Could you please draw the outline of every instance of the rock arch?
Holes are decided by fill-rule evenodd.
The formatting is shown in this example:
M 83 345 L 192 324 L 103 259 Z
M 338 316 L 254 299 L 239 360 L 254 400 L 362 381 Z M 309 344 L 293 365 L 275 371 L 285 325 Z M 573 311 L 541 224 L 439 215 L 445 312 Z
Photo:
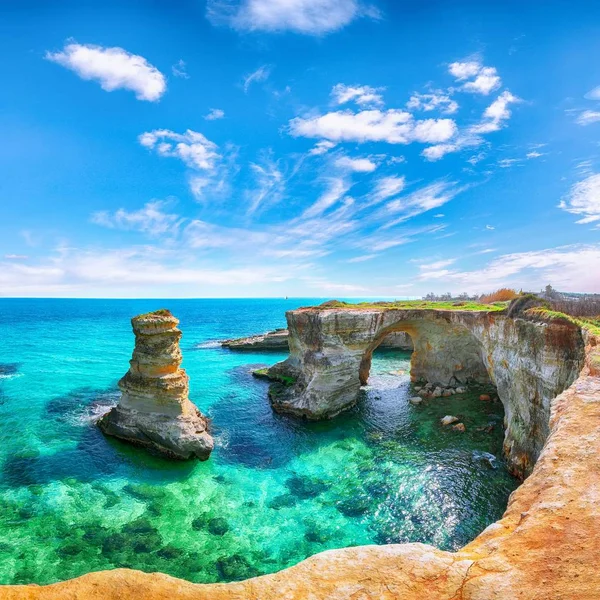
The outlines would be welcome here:
M 510 317 L 503 313 L 482 311 L 398 309 L 393 308 L 325 307 L 301 308 L 286 314 L 290 336 L 290 358 L 270 369 L 272 375 L 293 378 L 295 385 L 284 388 L 275 386 L 270 395 L 273 409 L 316 420 L 331 418 L 354 405 L 368 369 L 372 352 L 387 334 L 397 331 L 408 332 L 414 343 L 410 378 L 445 385 L 472 381 L 493 383 L 504 406 L 506 421 L 504 450 L 512 472 L 522 478 L 530 473 L 549 434 L 550 402 L 575 380 L 583 365 L 584 343 L 580 328 L 566 321 L 540 322 L 529 319 Z

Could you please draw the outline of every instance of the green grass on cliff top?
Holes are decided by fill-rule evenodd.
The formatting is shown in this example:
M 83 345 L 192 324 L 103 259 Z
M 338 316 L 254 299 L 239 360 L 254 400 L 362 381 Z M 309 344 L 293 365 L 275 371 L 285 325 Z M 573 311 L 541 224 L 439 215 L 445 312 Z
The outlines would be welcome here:
M 436 301 L 414 300 L 387 301 L 370 302 L 350 303 L 334 300 L 330 300 L 318 306 L 310 307 L 305 307 L 318 309 L 327 308 L 372 309 L 380 309 L 437 310 L 472 311 L 500 311 L 504 309 L 508 306 L 509 302 L 498 302 L 490 304 L 484 304 L 472 301 Z
M 529 315 L 547 320 L 555 319 L 568 321 L 582 328 L 586 329 L 596 336 L 600 336 L 600 316 L 596 317 L 576 317 L 557 311 L 552 310 L 544 307 L 535 307 L 527 311 Z

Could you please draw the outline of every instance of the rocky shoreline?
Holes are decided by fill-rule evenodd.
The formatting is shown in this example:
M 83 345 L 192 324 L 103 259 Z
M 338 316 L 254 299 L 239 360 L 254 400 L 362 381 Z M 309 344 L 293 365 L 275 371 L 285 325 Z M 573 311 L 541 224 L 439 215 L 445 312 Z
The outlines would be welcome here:
M 177 327 L 179 322 L 167 309 L 133 317 L 131 322 L 135 337 L 135 345 L 129 371 L 118 383 L 122 393 L 119 403 L 97 421 L 103 433 L 139 445 L 147 447 L 171 458 L 184 459 L 195 458 L 207 460 L 215 444 L 207 429 L 207 420 L 188 398 L 189 378 L 180 366 L 182 359 L 179 343 L 182 333 Z

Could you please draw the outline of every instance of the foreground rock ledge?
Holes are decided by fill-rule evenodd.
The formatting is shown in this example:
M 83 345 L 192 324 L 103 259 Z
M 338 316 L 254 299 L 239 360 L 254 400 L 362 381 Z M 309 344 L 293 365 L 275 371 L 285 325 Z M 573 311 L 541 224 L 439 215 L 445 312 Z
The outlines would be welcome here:
M 122 394 L 119 404 L 100 419 L 98 425 L 104 433 L 133 443 L 151 448 L 171 458 L 186 459 L 195 457 L 203 460 L 207 460 L 214 446 L 212 437 L 207 433 L 207 420 L 188 398 L 189 378 L 180 366 L 182 359 L 179 343 L 181 332 L 177 327 L 179 322 L 167 309 L 134 317 L 131 322 L 135 336 L 135 346 L 129 370 L 119 383 Z

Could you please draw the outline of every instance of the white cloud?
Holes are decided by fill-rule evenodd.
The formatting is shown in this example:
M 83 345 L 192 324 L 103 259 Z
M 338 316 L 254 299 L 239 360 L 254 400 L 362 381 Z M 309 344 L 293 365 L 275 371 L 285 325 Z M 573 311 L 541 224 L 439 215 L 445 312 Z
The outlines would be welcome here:
M 376 163 L 367 158 L 362 158 L 354 159 L 344 156 L 343 156 L 335 160 L 335 166 L 347 170 L 364 173 L 373 172 L 377 167 Z
M 486 95 L 501 86 L 501 80 L 497 73 L 496 68 L 483 66 L 479 61 L 468 61 L 466 62 L 454 62 L 449 65 L 449 72 L 454 76 L 457 81 L 465 81 L 461 89 L 468 92 Z
M 470 61 L 468 62 L 454 62 L 449 65 L 449 71 L 457 80 L 462 81 L 466 79 L 472 78 L 476 77 L 479 72 L 481 68 L 481 64 L 476 61 Z
M 397 195 L 405 188 L 406 182 L 404 176 L 390 176 L 381 178 L 377 181 L 374 189 L 371 195 L 372 203 L 376 203 Z
M 400 156 L 392 156 L 388 157 L 387 162 L 387 164 L 391 165 L 396 164 L 401 164 L 406 162 L 406 158 L 402 155 Z
M 484 111 L 483 117 L 480 123 L 470 128 L 470 131 L 475 134 L 483 134 L 493 132 L 502 128 L 505 121 L 509 119 L 511 115 L 509 108 L 510 104 L 521 102 L 520 98 L 513 95 L 510 91 L 506 90 Z
M 97 80 L 105 91 L 113 91 L 117 89 L 127 89 L 134 92 L 138 100 L 158 101 L 166 90 L 166 80 L 162 73 L 147 61 L 144 57 L 132 54 L 121 48 L 117 47 L 106 48 L 89 44 L 85 45 L 70 43 L 65 46 L 61 52 L 46 52 L 45 58 L 63 66 L 75 72 L 84 80 Z
M 309 155 L 322 155 L 326 153 L 331 149 L 336 146 L 336 143 L 324 140 L 319 142 L 309 151 Z
M 456 152 L 469 147 L 475 147 L 481 145 L 484 141 L 481 135 L 493 132 L 502 128 L 511 115 L 509 108 L 510 104 L 522 101 L 507 90 L 502 93 L 492 104 L 487 107 L 479 123 L 468 128 L 464 133 L 460 133 L 453 139 L 445 143 L 436 144 L 424 149 L 421 154 L 427 159 L 431 161 L 435 161 L 440 159 L 448 153 Z M 477 158 L 473 156 L 469 163 L 474 164 L 472 160 Z
M 351 186 L 342 178 L 332 177 L 327 180 L 328 188 L 319 198 L 316 202 L 311 205 L 303 214 L 303 218 L 310 218 L 318 216 L 326 211 L 343 197 Z
M 250 202 L 248 210 L 248 214 L 253 214 L 263 203 L 274 204 L 279 202 L 283 196 L 285 189 L 285 179 L 277 161 L 273 161 L 270 157 L 265 157 L 261 164 L 253 163 L 250 166 L 256 180 L 256 187 L 247 194 Z
M 263 65 L 256 70 L 249 74 L 243 77 L 244 80 L 243 87 L 245 93 L 247 93 L 249 89 L 252 84 L 266 81 L 269 77 L 271 72 L 271 66 L 267 65 Z
M 226 24 L 239 30 L 279 32 L 288 31 L 311 35 L 322 35 L 342 28 L 360 16 L 368 16 L 378 19 L 379 13 L 375 8 L 363 5 L 359 0 L 209 0 L 207 6 L 207 16 L 213 24 Z
M 14 254 L 5 254 L 3 259 L 10 260 L 25 260 L 29 258 L 28 255 Z
M 379 256 L 379 254 L 366 254 L 364 255 L 360 255 L 349 259 L 345 262 L 352 263 L 356 263 L 365 262 L 373 259 Z
M 534 150 L 527 153 L 526 156 L 527 159 L 533 159 L 538 158 L 544 155 L 545 155 L 545 153 L 541 153 L 535 150 Z
M 180 159 L 189 167 L 197 170 L 212 171 L 215 167 L 216 161 L 220 158 L 217 145 L 208 139 L 202 134 L 188 129 L 185 133 L 179 134 L 170 130 L 162 129 L 141 134 L 138 139 L 140 144 L 148 149 L 152 149 L 162 156 L 175 157 Z
M 187 130 L 181 134 L 165 129 L 143 133 L 137 138 L 141 145 L 155 152 L 161 156 L 179 158 L 190 170 L 187 174 L 188 182 L 192 193 L 197 201 L 205 201 L 209 198 L 225 197 L 230 190 L 229 181 L 230 174 L 238 169 L 235 164 L 237 153 L 236 147 L 226 144 L 222 153 L 217 145 L 198 132 Z
M 597 87 L 593 89 L 584 96 L 586 99 L 595 100 L 600 100 L 600 86 Z
M 211 108 L 208 114 L 204 116 L 205 121 L 206 120 L 216 120 L 224 118 L 225 114 L 223 110 L 221 109 Z
M 567 197 L 560 202 L 559 207 L 564 210 L 573 214 L 582 215 L 581 219 L 576 222 L 579 224 L 586 224 L 600 221 L 600 174 L 594 174 L 573 185 Z
M 437 271 L 451 265 L 456 262 L 456 258 L 446 259 L 429 263 L 419 265 L 419 269 L 422 271 Z
M 183 220 L 178 214 L 169 214 L 163 211 L 172 203 L 168 202 L 155 200 L 147 203 L 144 207 L 136 211 L 127 211 L 121 208 L 113 213 L 106 211 L 99 211 L 92 214 L 91 221 L 95 224 L 111 228 L 140 231 L 152 235 L 162 235 L 176 232 Z
M 506 159 L 502 159 L 497 162 L 498 166 L 502 168 L 507 168 L 511 167 L 516 164 L 522 163 L 522 159 L 512 158 L 508 158 Z
M 383 105 L 383 100 L 380 92 L 386 88 L 375 88 L 368 86 L 347 86 L 341 83 L 334 86 L 332 90 L 331 95 L 335 103 L 339 105 L 352 101 L 361 106 L 379 106 Z
M 424 149 L 421 154 L 428 160 L 433 161 L 439 160 L 448 153 L 456 152 L 469 147 L 479 146 L 484 140 L 480 137 L 468 133 L 466 134 L 459 134 L 455 139 L 448 143 L 437 144 Z
M 323 138 L 332 142 L 353 141 L 358 142 L 383 141 L 393 144 L 407 144 L 415 141 L 425 143 L 432 143 L 443 142 L 453 137 L 456 132 L 456 125 L 452 119 L 430 119 L 415 121 L 411 114 L 403 110 L 391 109 L 386 111 L 374 110 L 367 110 L 356 113 L 349 111 L 338 111 L 319 116 L 291 119 L 289 129 L 292 136 L 301 136 L 311 138 Z
M 379 218 L 383 220 L 388 219 L 383 226 L 384 230 L 418 215 L 433 209 L 438 208 L 451 200 L 465 188 L 457 187 L 455 183 L 442 180 L 427 185 L 405 196 L 387 202 L 382 208 L 379 214 Z M 390 221 L 389 218 L 394 215 L 401 215 Z
M 181 59 L 171 67 L 172 72 L 174 76 L 185 79 L 189 79 L 190 77 L 186 70 L 186 63 Z
M 600 121 L 600 112 L 592 110 L 584 110 L 577 116 L 576 123 L 584 126 Z
M 534 251 L 504 255 L 493 260 L 483 269 L 465 272 L 453 272 L 448 275 L 448 280 L 458 282 L 470 292 L 480 292 L 502 286 L 508 286 L 530 290 L 536 290 L 550 283 L 556 288 L 568 291 L 593 292 L 600 292 L 600 271 L 589 267 L 600 263 L 600 245 L 573 245 Z
M 407 108 L 413 110 L 422 110 L 427 112 L 437 110 L 446 114 L 452 114 L 456 112 L 459 107 L 457 102 L 451 99 L 448 95 L 439 90 L 434 92 L 424 94 L 414 93 L 406 104 Z

